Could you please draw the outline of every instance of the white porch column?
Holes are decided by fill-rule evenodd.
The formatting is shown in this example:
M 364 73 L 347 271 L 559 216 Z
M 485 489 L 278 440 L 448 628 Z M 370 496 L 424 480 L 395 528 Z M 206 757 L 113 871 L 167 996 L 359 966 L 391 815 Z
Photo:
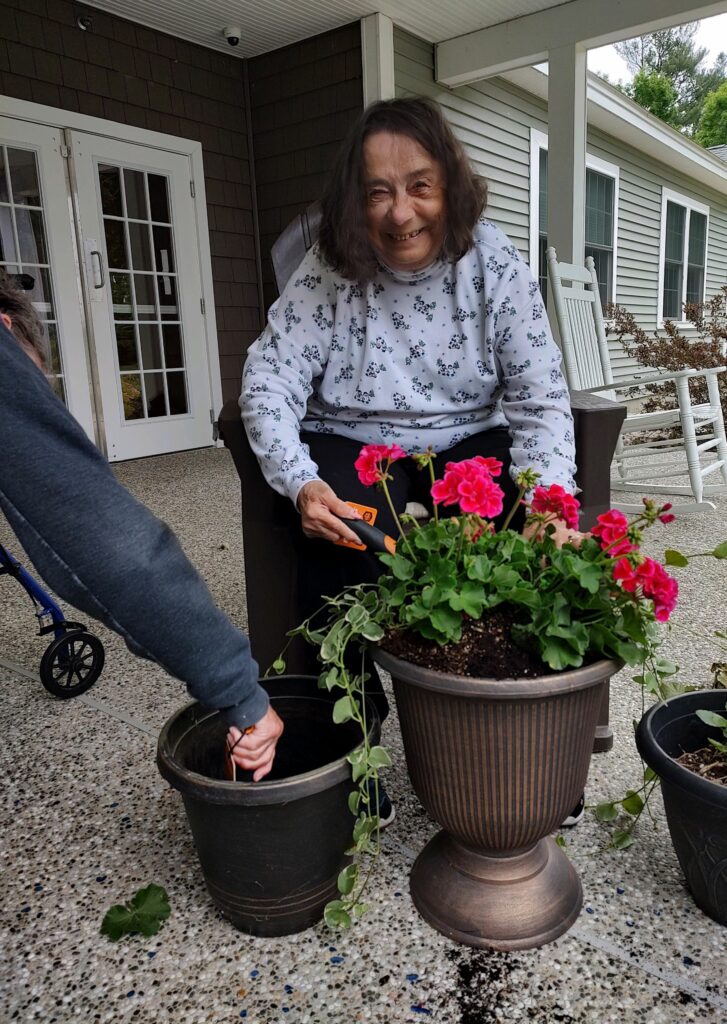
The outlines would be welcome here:
M 393 28 L 392 19 L 378 13 L 361 18 L 361 36 L 363 87 L 363 102 L 364 108 L 375 101 L 391 99 L 395 97 L 394 68 Z
M 571 43 L 565 46 L 551 49 L 549 53 L 548 98 L 549 137 L 548 150 L 548 243 L 554 246 L 560 261 L 582 264 L 585 258 L 586 87 L 587 52 L 581 43 Z

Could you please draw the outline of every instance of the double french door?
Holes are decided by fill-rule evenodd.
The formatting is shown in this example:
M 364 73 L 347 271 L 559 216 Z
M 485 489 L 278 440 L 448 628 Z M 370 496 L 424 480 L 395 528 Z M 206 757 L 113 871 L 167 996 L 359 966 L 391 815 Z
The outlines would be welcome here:
M 189 156 L 82 131 L 67 130 L 10 118 L 0 118 L 0 266 L 33 279 L 31 296 L 46 328 L 50 357 L 51 383 L 79 421 L 113 461 L 203 446 L 211 443 L 211 414 L 215 400 L 215 349 L 207 337 L 203 305 L 203 280 Z

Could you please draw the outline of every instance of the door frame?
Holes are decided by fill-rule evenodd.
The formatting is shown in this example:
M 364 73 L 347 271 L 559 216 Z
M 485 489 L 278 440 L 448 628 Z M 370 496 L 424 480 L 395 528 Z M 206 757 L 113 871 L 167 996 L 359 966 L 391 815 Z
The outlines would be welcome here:
M 199 142 L 29 101 L 3 96 L 3 116 L 43 124 L 60 129 L 72 129 L 187 156 L 190 160 L 192 175 L 191 183 L 200 266 L 202 294 L 204 305 L 203 319 L 209 371 L 210 397 L 213 420 L 222 405 L 221 377 L 208 224 L 202 146 Z M 95 384 L 89 375 L 87 385 L 91 394 L 95 394 Z M 93 365 L 92 354 L 88 349 L 89 338 L 86 338 L 88 365 Z M 212 441 L 213 422 L 210 422 L 210 444 L 217 443 Z M 97 442 L 104 446 L 104 438 L 98 435 Z M 80 279 L 84 280 L 83 269 L 79 268 Z M 69 181 L 69 188 L 73 191 L 73 184 Z

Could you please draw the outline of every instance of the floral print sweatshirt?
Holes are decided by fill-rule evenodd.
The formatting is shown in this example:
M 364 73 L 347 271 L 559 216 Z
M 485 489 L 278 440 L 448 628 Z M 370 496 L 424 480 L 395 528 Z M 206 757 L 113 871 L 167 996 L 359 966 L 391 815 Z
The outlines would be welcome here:
M 301 430 L 337 434 L 365 443 L 398 444 L 409 453 L 431 447 L 439 453 L 476 433 L 502 426 L 509 428 L 513 476 L 529 466 L 540 473 L 543 485 L 558 483 L 572 492 L 574 485 L 574 433 L 567 388 L 561 369 L 561 354 L 554 342 L 537 284 L 517 249 L 495 225 L 483 218 L 476 225 L 474 246 L 456 263 L 439 261 L 419 272 L 396 272 L 381 266 L 368 284 L 357 284 L 330 270 L 314 244 L 270 310 L 267 327 L 248 352 L 239 404 L 248 437 L 268 484 L 294 501 L 305 482 L 319 479 L 316 466 L 300 436 Z

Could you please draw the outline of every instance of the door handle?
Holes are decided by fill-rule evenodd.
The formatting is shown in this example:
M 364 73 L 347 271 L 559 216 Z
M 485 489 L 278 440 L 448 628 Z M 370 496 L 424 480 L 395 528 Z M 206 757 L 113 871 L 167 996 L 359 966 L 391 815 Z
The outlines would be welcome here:
M 103 288 L 105 284 L 105 277 L 102 256 L 99 250 L 93 249 L 89 254 L 92 262 L 93 284 L 94 288 L 98 290 Z

